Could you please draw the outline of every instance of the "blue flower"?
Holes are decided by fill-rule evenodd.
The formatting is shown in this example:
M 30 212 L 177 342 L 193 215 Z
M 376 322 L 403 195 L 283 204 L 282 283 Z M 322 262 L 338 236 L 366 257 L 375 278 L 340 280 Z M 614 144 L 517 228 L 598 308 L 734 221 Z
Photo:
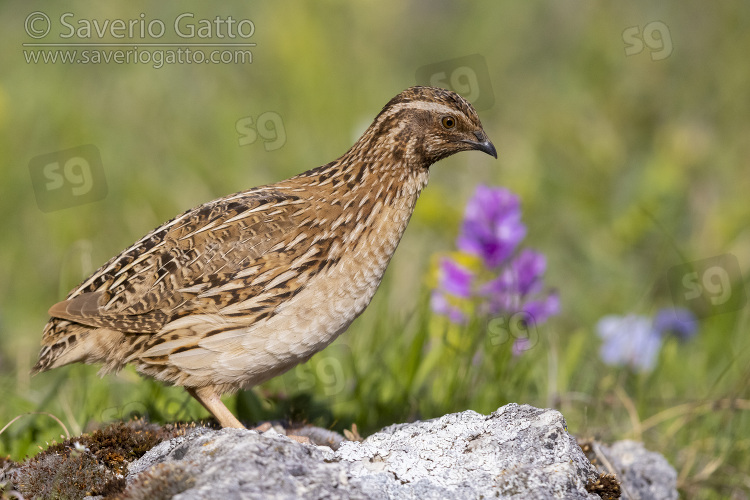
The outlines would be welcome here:
M 639 372 L 650 371 L 654 368 L 664 338 L 670 333 L 682 340 L 686 340 L 697 334 L 697 325 L 695 316 L 687 309 L 680 308 L 674 309 L 669 308 L 658 311 L 653 319 L 645 316 L 634 315 L 620 316 L 605 316 L 597 324 L 596 329 L 599 336 L 604 339 L 600 352 L 602 359 L 606 364 L 615 365 L 626 365 Z
M 612 315 L 603 317 L 596 325 L 597 334 L 605 340 L 600 350 L 601 359 L 608 365 L 626 365 L 638 372 L 645 372 L 653 370 L 662 344 L 662 336 L 654 329 L 651 318 L 637 315 L 617 316 Z
M 671 334 L 682 340 L 688 340 L 694 336 L 697 332 L 697 322 L 696 318 L 692 312 L 683 308 L 677 308 L 675 309 L 667 308 L 659 311 L 656 315 L 653 322 L 654 329 L 663 336 Z

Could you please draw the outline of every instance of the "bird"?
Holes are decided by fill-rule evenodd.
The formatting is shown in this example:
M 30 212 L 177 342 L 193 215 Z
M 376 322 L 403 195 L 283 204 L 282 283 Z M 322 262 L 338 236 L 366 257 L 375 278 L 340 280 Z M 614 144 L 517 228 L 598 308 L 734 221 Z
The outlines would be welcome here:
M 223 395 L 263 383 L 305 361 L 332 343 L 368 306 L 403 235 L 420 194 L 428 181 L 431 164 L 461 151 L 477 150 L 497 158 L 497 150 L 488 137 L 472 104 L 457 93 L 436 87 L 413 86 L 397 94 L 385 105 L 355 144 L 338 159 L 281 181 L 232 194 L 194 207 L 153 230 L 102 266 L 48 311 L 50 318 L 43 331 L 38 361 L 32 370 L 34 374 L 73 363 L 101 364 L 100 377 L 131 364 L 137 372 L 169 385 L 183 386 L 223 427 L 245 428 L 220 399 Z

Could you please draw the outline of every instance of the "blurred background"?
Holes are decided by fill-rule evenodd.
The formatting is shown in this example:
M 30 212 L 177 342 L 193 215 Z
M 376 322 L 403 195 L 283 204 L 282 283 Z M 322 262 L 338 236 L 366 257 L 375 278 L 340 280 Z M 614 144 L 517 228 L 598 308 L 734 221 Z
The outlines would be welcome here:
M 0 434 L 0 454 L 19 459 L 54 439 L 140 414 L 158 422 L 206 419 L 208 414 L 183 391 L 140 378 L 132 369 L 99 379 L 93 366 L 69 366 L 30 378 L 48 308 L 102 264 L 155 227 L 187 209 L 216 197 L 285 178 L 343 155 L 391 96 L 416 83 L 452 88 L 472 100 L 500 159 L 477 153 L 460 154 L 436 164 L 403 241 L 370 308 L 331 347 L 297 369 L 252 391 L 224 399 L 248 422 L 271 418 L 302 420 L 339 430 L 356 425 L 363 436 L 391 423 L 471 409 L 487 414 L 510 401 L 560 409 L 574 436 L 608 441 L 631 437 L 664 454 L 678 471 L 680 492 L 691 498 L 747 498 L 750 487 L 750 343 L 746 285 L 750 270 L 750 63 L 750 6 L 745 2 L 510 2 L 386 1 L 356 3 L 230 2 L 214 5 L 192 2 L 54 5 L 9 1 L 0 2 L 0 312 L 0 428 L 20 416 Z M 504 187 L 519 196 L 527 235 L 522 244 L 546 256 L 545 284 L 560 295 L 560 313 L 535 327 L 531 347 L 519 354 L 509 342 L 488 342 L 486 321 L 456 325 L 432 312 L 428 303 L 439 255 L 454 250 L 466 204 L 478 185 Z M 662 308 L 682 307 L 695 315 L 695 334 L 686 339 L 663 336 L 654 363 L 638 365 L 639 345 L 629 345 L 631 359 L 602 359 L 605 340 L 596 327 L 605 315 L 652 317 Z

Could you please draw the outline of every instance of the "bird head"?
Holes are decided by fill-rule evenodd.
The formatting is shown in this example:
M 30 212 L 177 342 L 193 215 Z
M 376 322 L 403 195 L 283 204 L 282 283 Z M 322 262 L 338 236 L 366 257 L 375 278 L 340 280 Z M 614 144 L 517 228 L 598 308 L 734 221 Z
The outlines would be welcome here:
M 383 147 L 388 147 L 396 157 L 403 156 L 408 163 L 417 166 L 428 167 L 433 163 L 461 151 L 478 150 L 497 158 L 497 152 L 484 130 L 476 112 L 470 103 L 455 92 L 433 87 L 415 86 L 405 90 L 389 101 L 375 119 L 368 132 Z

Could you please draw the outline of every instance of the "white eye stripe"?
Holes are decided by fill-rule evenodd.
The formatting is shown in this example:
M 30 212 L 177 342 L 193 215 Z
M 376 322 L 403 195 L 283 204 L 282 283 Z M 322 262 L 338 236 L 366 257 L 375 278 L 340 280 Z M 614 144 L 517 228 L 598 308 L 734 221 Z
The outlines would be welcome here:
M 465 116 L 463 112 L 455 108 L 439 103 L 419 101 L 412 101 L 408 102 L 400 103 L 390 108 L 387 114 L 381 116 L 379 120 L 380 121 L 387 117 L 389 117 L 398 112 L 405 109 L 412 109 L 423 110 L 445 115 L 455 116 L 460 114 Z

